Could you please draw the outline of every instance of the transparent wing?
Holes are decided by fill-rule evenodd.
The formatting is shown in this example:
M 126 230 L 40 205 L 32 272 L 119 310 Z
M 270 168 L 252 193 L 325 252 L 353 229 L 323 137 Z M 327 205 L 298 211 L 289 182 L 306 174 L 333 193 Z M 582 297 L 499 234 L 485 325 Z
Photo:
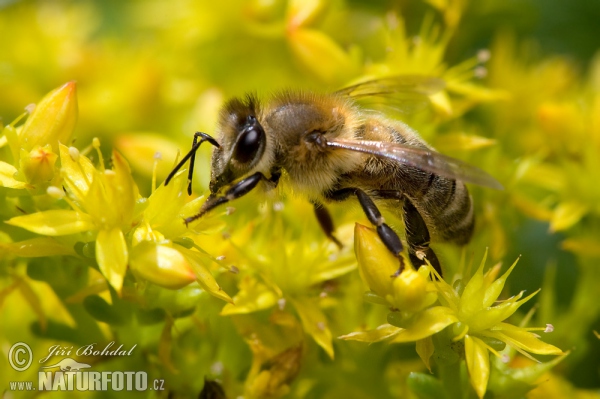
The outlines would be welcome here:
M 428 95 L 433 94 L 441 90 L 445 87 L 445 82 L 441 79 L 429 76 L 413 75 L 400 75 L 377 79 L 370 80 L 349 86 L 334 93 L 350 97 L 359 102 L 364 106 L 369 108 L 399 111 L 403 113 L 411 113 L 426 108 L 429 103 Z
M 504 187 L 494 178 L 482 170 L 476 167 L 454 158 L 443 155 L 430 149 L 413 147 L 405 144 L 375 141 L 353 140 L 334 140 L 327 143 L 328 147 L 343 149 L 365 153 L 394 160 L 404 164 L 412 166 L 428 172 L 448 178 L 500 190 Z

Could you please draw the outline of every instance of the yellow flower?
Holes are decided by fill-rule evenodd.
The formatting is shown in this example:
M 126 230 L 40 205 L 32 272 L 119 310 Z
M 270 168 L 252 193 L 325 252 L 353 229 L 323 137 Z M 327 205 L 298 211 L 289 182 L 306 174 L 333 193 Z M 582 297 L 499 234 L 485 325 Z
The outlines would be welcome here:
M 95 250 L 96 259 L 100 270 L 114 288 L 120 293 L 128 259 L 128 249 L 124 234 L 131 229 L 134 208 L 138 197 L 138 190 L 132 177 L 127 163 L 117 152 L 113 152 L 112 161 L 113 169 L 96 170 L 90 160 L 74 148 L 59 144 L 61 163 L 61 171 L 68 194 L 64 198 L 74 210 L 50 210 L 13 218 L 6 222 L 42 235 L 57 236 L 93 231 L 97 231 Z M 95 140 L 100 157 L 99 143 Z M 101 168 L 104 162 L 100 156 Z
M 280 232 L 273 232 L 278 228 L 273 226 L 270 235 L 269 248 L 280 248 L 275 251 L 265 251 L 268 256 L 252 259 L 252 265 L 257 271 L 258 276 L 248 276 L 240 281 L 238 292 L 234 298 L 235 305 L 227 305 L 223 308 L 222 315 L 246 314 L 273 307 L 277 304 L 281 308 L 291 305 L 299 317 L 305 332 L 319 344 L 332 359 L 334 355 L 331 332 L 327 318 L 321 307 L 322 303 L 319 291 L 314 289 L 324 282 L 341 276 L 353 270 L 356 266 L 349 254 L 333 255 L 325 246 L 315 247 L 303 242 L 289 240 Z M 280 236 L 277 241 L 272 238 Z
M 47 94 L 37 106 L 32 105 L 26 108 L 33 110 L 24 125 L 19 127 L 14 127 L 26 114 L 22 115 L 2 129 L 2 136 L 0 140 L 0 147 L 8 143 L 13 159 L 12 164 L 0 160 L 0 186 L 16 189 L 31 189 L 40 184 L 47 184 L 58 174 L 55 165 L 57 157 L 58 144 L 70 141 L 77 118 L 77 105 L 76 86 L 75 82 L 70 82 Z
M 500 357 L 500 353 L 489 343 L 492 341 L 505 343 L 530 359 L 529 353 L 548 355 L 559 355 L 563 353 L 558 347 L 542 342 L 534 331 L 545 331 L 546 328 L 530 328 L 520 327 L 504 322 L 510 316 L 524 303 L 533 297 L 539 290 L 524 298 L 522 292 L 505 300 L 497 300 L 504 287 L 506 280 L 516 265 L 518 260 L 501 277 L 496 279 L 500 269 L 500 264 L 492 268 L 486 273 L 482 273 L 486 258 L 485 255 L 479 268 L 466 285 L 461 295 L 447 283 L 441 279 L 435 282 L 439 291 L 440 302 L 452 310 L 459 321 L 453 326 L 454 342 L 464 338 L 466 364 L 469 371 L 471 384 L 481 399 L 485 393 L 489 377 L 490 368 L 489 351 Z
M 173 289 L 182 287 L 196 280 L 203 289 L 212 295 L 228 302 L 232 303 L 232 299 L 222 289 L 212 275 L 206 264 L 212 262 L 211 258 L 204 253 L 190 249 L 194 244 L 193 240 L 186 236 L 196 234 L 206 228 L 222 227 L 222 222 L 214 216 L 209 215 L 186 226 L 183 220 L 195 213 L 205 198 L 200 197 L 185 204 L 187 197 L 185 190 L 187 183 L 187 171 L 181 171 L 173 178 L 168 186 L 162 185 L 155 190 L 148 199 L 143 202 L 144 209 L 139 218 L 139 222 L 132 235 L 132 250 L 130 256 L 130 267 L 136 275 L 163 287 Z
M 500 269 L 500 264 L 483 274 L 485 256 L 477 271 L 460 293 L 460 283 L 455 290 L 434 271 L 438 279 L 434 281 L 426 281 L 430 268 L 425 266 L 416 272 L 407 265 L 399 277 L 389 277 L 398 264 L 372 229 L 357 225 L 356 232 L 356 250 L 362 277 L 374 292 L 365 297 L 374 302 L 391 306 L 394 311 L 388 315 L 388 324 L 383 324 L 374 330 L 350 333 L 339 338 L 364 342 L 376 342 L 387 339 L 392 343 L 417 341 L 417 351 L 428 367 L 430 358 L 434 351 L 430 337 L 449 326 L 453 341 L 464 341 L 464 354 L 472 385 L 481 399 L 486 391 L 490 369 L 489 351 L 500 357 L 494 343 L 507 344 L 524 355 L 531 358 L 528 353 L 551 355 L 563 354 L 561 350 L 540 340 L 534 332 L 545 329 L 518 327 L 505 322 L 521 305 L 533 297 L 537 292 L 523 298 L 523 292 L 503 301 L 497 301 L 506 281 L 517 262 L 513 264 L 505 274 L 496 279 Z M 440 305 L 430 307 L 438 300 Z M 441 351 L 445 348 L 434 348 Z

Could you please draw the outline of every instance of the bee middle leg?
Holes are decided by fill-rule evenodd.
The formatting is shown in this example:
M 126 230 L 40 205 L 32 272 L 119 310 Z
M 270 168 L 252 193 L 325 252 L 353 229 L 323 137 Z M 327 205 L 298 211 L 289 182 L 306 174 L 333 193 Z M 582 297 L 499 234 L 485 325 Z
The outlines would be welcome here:
M 386 223 L 379 210 L 369 195 L 359 188 L 344 188 L 330 193 L 326 198 L 336 201 L 343 201 L 352 195 L 356 195 L 365 214 L 369 220 L 376 228 L 378 234 L 382 241 L 391 253 L 399 259 L 400 265 L 398 270 L 394 275 L 398 275 L 403 271 L 404 267 L 403 259 L 401 255 L 403 248 L 402 242 L 396 232 L 390 227 Z

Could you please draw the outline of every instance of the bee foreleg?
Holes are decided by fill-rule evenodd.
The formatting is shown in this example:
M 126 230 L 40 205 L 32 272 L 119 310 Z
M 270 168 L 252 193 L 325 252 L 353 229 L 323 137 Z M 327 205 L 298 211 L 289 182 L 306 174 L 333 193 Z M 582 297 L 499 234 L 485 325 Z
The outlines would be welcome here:
M 220 205 L 241 197 L 248 193 L 257 186 L 260 181 L 264 181 L 269 182 L 270 180 L 265 177 L 261 172 L 256 172 L 256 173 L 234 184 L 226 191 L 224 195 L 210 195 L 202 206 L 199 213 L 193 216 L 184 219 L 186 225 L 193 221 L 198 219 L 211 210 Z
M 427 259 L 431 265 L 441 276 L 442 274 L 441 266 L 438 259 L 433 250 L 429 247 L 430 239 L 430 235 L 427 227 L 421 215 L 409 199 L 405 197 L 403 208 L 406 231 L 406 238 L 408 246 L 410 260 L 415 267 L 423 263 L 423 258 Z
M 404 268 L 403 259 L 401 256 L 403 250 L 403 246 L 399 237 L 396 232 L 387 225 L 379 210 L 369 195 L 362 190 L 357 188 L 345 188 L 329 194 L 328 198 L 339 201 L 346 199 L 352 194 L 356 195 L 363 210 L 369 220 L 376 228 L 378 234 L 382 241 L 386 246 L 400 261 L 400 265 L 398 270 L 395 275 L 399 275 Z
M 332 241 L 341 249 L 343 246 L 341 242 L 333 235 L 334 229 L 333 221 L 330 214 L 327 209 L 321 203 L 317 202 L 313 202 L 314 210 L 315 214 L 320 225 L 326 236 Z
M 218 142 L 211 136 L 205 133 L 199 132 L 195 132 L 191 149 L 183 158 L 173 169 L 166 178 L 165 183 L 165 187 L 175 175 L 187 161 L 189 158 L 190 164 L 188 172 L 188 194 L 191 195 L 192 191 L 192 181 L 195 159 L 196 152 L 202 143 L 206 141 L 215 146 L 219 147 Z M 200 141 L 198 143 L 198 137 L 201 137 Z

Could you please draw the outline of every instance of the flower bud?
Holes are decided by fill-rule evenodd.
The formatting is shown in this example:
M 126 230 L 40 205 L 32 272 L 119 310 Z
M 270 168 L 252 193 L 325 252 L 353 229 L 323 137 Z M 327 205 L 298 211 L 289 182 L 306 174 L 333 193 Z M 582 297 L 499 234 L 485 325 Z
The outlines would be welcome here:
M 47 94 L 37 105 L 25 123 L 20 135 L 22 149 L 30 150 L 37 146 L 43 146 L 49 143 L 52 147 L 53 151 L 57 152 L 59 142 L 66 143 L 70 141 L 78 115 L 78 109 L 75 82 L 69 82 Z
M 21 149 L 20 162 L 20 170 L 25 177 L 27 182 L 34 185 L 50 181 L 54 177 L 55 169 L 55 165 L 58 155 L 52 151 L 52 147 L 48 144 L 42 146 L 37 146 L 28 153 L 25 149 Z
M 392 275 L 398 270 L 399 264 L 398 259 L 394 257 L 382 242 L 377 234 L 374 230 L 359 224 L 355 224 L 355 250 L 361 277 L 373 292 L 383 298 L 393 293 L 392 283 L 393 283 Z
M 159 286 L 171 289 L 179 289 L 195 281 L 196 277 L 185 257 L 178 251 L 170 246 L 157 244 L 153 242 L 146 241 L 135 246 L 131 252 L 129 262 L 130 268 L 134 274 Z
M 417 312 L 428 306 L 432 305 L 437 299 L 435 292 L 428 292 L 429 281 L 423 274 L 407 267 L 399 276 L 394 279 L 393 284 L 393 294 L 387 297 L 388 301 L 392 303 L 399 310 L 410 312 Z

